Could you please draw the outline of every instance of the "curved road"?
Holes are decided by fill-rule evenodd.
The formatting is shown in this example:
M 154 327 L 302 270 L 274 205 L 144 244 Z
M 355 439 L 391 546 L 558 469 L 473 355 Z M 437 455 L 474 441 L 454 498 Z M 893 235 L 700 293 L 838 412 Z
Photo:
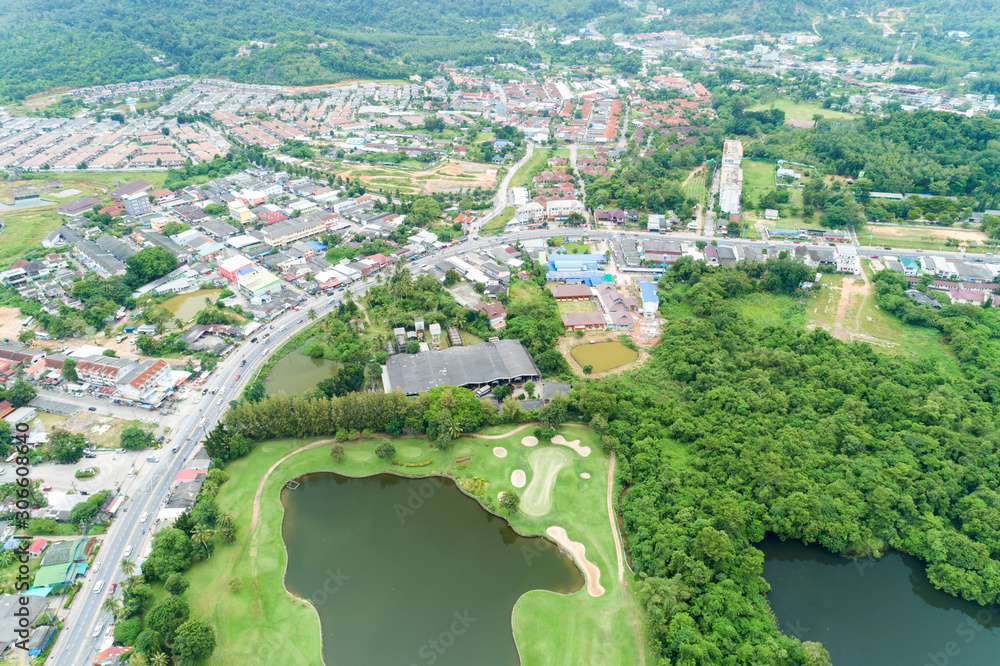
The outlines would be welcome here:
M 72 610 L 47 662 L 57 666 L 84 666 L 91 664 L 99 646 L 105 642 L 112 617 L 100 609 L 112 583 L 120 583 L 123 578 L 118 566 L 128 550 L 130 559 L 135 560 L 146 550 L 156 515 L 166 502 L 175 477 L 204 437 L 220 420 L 230 401 L 237 398 L 247 380 L 285 340 L 309 324 L 306 314 L 311 307 L 322 316 L 338 305 L 344 292 L 331 296 L 314 297 L 303 303 L 300 311 L 288 311 L 259 331 L 257 344 L 246 343 L 221 362 L 205 386 L 210 390 L 218 389 L 217 394 L 204 395 L 200 405 L 195 405 L 191 395 L 180 405 L 178 421 L 162 451 L 160 462 L 144 465 L 149 472 L 131 482 L 132 491 L 103 541 L 100 552 L 75 601 Z M 710 237 L 681 234 L 654 234 L 646 232 L 621 232 L 609 230 L 567 229 L 557 227 L 483 238 L 472 236 L 472 240 L 434 252 L 412 262 L 413 268 L 422 269 L 447 257 L 515 242 L 515 238 L 528 239 L 567 235 L 586 235 L 593 241 L 629 236 L 679 241 L 712 241 Z M 727 239 L 730 243 L 779 249 L 791 249 L 797 246 L 793 243 L 735 239 Z M 365 281 L 347 287 L 354 294 L 363 294 L 373 282 Z M 894 256 L 921 257 L 924 253 L 908 250 L 892 250 Z M 933 252 L 935 256 L 964 257 L 961 253 Z M 179 447 L 175 453 L 168 453 L 174 446 Z

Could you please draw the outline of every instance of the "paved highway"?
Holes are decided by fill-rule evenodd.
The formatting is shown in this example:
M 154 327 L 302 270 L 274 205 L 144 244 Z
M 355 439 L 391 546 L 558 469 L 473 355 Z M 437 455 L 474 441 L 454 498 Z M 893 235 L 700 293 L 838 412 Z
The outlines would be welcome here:
M 130 482 L 129 496 L 101 546 L 100 552 L 75 601 L 64 630 L 60 635 L 48 661 L 55 666 L 84 666 L 90 664 L 99 647 L 111 641 L 105 636 L 112 618 L 100 608 L 112 584 L 122 580 L 119 564 L 126 555 L 133 560 L 141 557 L 148 546 L 156 515 L 166 502 L 175 477 L 203 438 L 217 423 L 231 401 L 237 398 L 247 380 L 282 342 L 308 324 L 306 313 L 311 307 L 320 315 L 326 314 L 340 302 L 341 292 L 334 296 L 315 297 L 303 303 L 300 311 L 290 311 L 277 318 L 258 333 L 258 343 L 246 343 L 221 363 L 206 385 L 209 390 L 219 389 L 216 395 L 207 394 L 197 406 L 192 394 L 179 406 L 171 438 L 157 455 L 159 462 L 144 465 L 148 471 Z M 710 237 L 685 234 L 656 234 L 645 232 L 623 232 L 601 229 L 568 229 L 556 227 L 482 238 L 473 237 L 470 241 L 443 249 L 412 262 L 415 269 L 422 269 L 446 257 L 526 239 L 586 235 L 592 241 L 631 236 L 643 239 L 653 238 L 689 242 L 714 240 Z M 738 244 L 779 249 L 793 249 L 796 243 L 735 239 L 726 240 Z M 362 295 L 372 283 L 367 281 L 350 285 L 349 291 Z M 910 250 L 891 250 L 891 256 L 921 257 L 923 253 Z M 970 258 L 960 253 L 934 252 L 937 257 Z M 858 247 L 861 256 L 885 252 Z M 169 453 L 174 446 L 179 447 L 175 453 Z

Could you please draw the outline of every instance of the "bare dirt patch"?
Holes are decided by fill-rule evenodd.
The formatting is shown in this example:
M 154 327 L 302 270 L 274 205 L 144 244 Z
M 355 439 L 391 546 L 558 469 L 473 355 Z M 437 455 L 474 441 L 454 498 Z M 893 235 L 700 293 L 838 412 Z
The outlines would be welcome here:
M 955 229 L 947 227 L 939 227 L 883 226 L 874 227 L 876 235 L 903 238 L 918 236 L 946 240 L 950 238 L 960 240 L 969 241 L 973 240 L 985 243 L 988 239 L 986 234 L 977 230 L 971 230 Z

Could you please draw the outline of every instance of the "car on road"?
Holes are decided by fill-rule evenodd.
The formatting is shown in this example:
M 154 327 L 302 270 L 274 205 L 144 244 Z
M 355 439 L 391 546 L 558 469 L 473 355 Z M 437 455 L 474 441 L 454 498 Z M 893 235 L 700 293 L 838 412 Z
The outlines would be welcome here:
M 236 380 L 239 380 L 241 377 L 242 376 L 238 374 L 236 377 Z
M 204 388 L 202 392 L 202 395 L 204 395 L 208 393 L 208 389 L 206 388 Z
M 88 459 L 93 459 L 97 457 L 95 454 L 90 453 L 86 453 L 85 452 L 84 457 Z
M 241 367 L 245 366 L 246 362 L 245 358 L 244 360 L 241 361 L 240 366 Z
M 101 565 L 102 564 L 98 562 L 93 565 L 93 569 L 94 573 L 97 573 L 99 570 Z
M 130 556 L 133 550 L 133 547 L 130 543 L 130 546 L 129 544 L 124 552 L 124 557 L 127 558 Z
M 117 588 L 117 583 L 112 583 L 111 588 L 110 586 L 110 591 L 113 595 L 116 592 Z
M 145 522 L 146 522 L 148 516 L 148 512 L 143 512 L 140 517 L 140 522 L 144 523 Z
M 153 456 L 149 456 L 146 460 L 148 462 L 154 463 L 158 462 L 158 459 L 157 458 Z
M 218 405 L 222 405 L 224 401 L 224 398 L 219 398 L 219 400 L 217 402 Z
M 97 408 L 92 406 L 88 408 L 88 411 L 95 412 L 97 411 Z
M 99 636 L 104 626 L 104 623 L 100 623 L 95 629 L 95 630 L 92 636 L 93 637 L 95 638 Z
M 252 343 L 256 343 L 258 340 L 259 339 L 255 337 L 253 338 L 252 338 L 250 342 Z
M 99 580 L 95 585 L 94 589 L 94 593 L 99 595 L 103 588 L 103 580 Z

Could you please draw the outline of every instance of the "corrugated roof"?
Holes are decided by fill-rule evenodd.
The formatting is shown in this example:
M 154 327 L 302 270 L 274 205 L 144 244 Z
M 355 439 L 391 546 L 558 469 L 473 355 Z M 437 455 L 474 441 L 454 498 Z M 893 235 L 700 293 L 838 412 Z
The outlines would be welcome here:
M 386 374 L 390 385 L 385 390 L 401 389 L 406 395 L 413 395 L 438 386 L 474 386 L 499 381 L 510 381 L 518 377 L 539 377 L 540 373 L 528 351 L 521 343 L 515 340 L 502 340 L 495 343 L 483 343 L 466 347 L 454 347 L 441 351 L 431 351 L 414 354 L 400 354 L 389 357 Z

